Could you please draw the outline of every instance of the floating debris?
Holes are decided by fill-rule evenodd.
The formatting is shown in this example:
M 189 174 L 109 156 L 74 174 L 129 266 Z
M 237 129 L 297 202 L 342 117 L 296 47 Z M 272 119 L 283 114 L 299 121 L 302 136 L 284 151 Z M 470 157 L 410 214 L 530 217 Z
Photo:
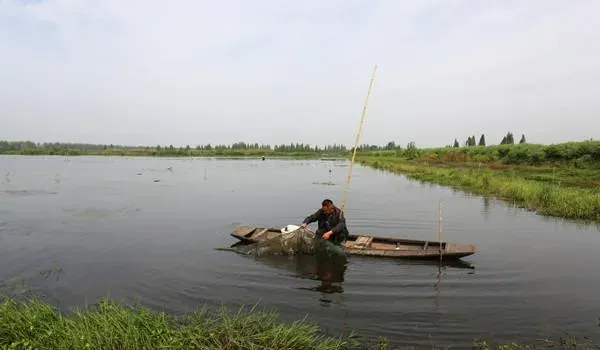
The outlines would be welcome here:
M 55 275 L 55 280 L 58 281 L 60 276 L 64 271 L 63 270 L 59 265 L 55 263 L 55 265 L 53 269 L 47 269 L 39 271 L 39 274 L 45 279 L 47 279 L 53 275 Z
M 9 195 L 21 196 L 36 195 L 53 195 L 57 194 L 57 192 L 53 192 L 40 190 L 3 190 L 5 191 L 0 191 L 0 193 L 3 193 Z
M 122 214 L 127 214 L 137 212 L 141 210 L 132 206 L 124 207 L 113 209 L 87 208 L 82 211 L 78 211 L 77 209 L 69 208 L 70 209 L 64 208 L 63 211 L 68 212 L 73 212 L 75 217 L 105 217 L 113 215 Z
M 334 182 L 330 181 L 326 182 L 312 182 L 312 184 L 317 185 L 333 186 L 337 185 Z
M 161 169 L 155 168 L 145 168 L 141 169 L 141 171 L 146 172 L 173 172 L 173 168 L 172 167 L 168 167 L 166 168 L 159 168 Z

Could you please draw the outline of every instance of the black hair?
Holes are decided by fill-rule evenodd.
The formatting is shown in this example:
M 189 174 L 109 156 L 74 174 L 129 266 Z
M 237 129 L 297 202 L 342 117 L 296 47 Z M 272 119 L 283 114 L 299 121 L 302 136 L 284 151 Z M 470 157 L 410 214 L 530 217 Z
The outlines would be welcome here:
M 333 205 L 333 202 L 329 199 L 324 199 L 321 204 L 323 206 L 327 205 L 325 204 Z

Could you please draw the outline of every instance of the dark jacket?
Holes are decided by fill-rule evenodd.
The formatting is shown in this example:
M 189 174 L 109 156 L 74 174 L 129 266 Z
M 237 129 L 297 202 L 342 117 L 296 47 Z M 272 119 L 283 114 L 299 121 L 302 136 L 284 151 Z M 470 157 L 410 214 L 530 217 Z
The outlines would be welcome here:
M 304 219 L 303 223 L 309 224 L 318 220 L 318 226 L 317 235 L 321 236 L 330 230 L 332 231 L 331 239 L 335 242 L 339 243 L 345 241 L 349 234 L 346 224 L 343 212 L 338 208 L 334 206 L 334 211 L 330 215 L 326 215 L 321 208 Z

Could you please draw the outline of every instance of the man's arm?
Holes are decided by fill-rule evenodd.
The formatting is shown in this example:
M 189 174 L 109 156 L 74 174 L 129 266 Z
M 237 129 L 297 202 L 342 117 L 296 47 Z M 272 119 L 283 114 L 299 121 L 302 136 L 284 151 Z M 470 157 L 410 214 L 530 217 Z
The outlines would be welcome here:
M 318 218 L 321 216 L 322 210 L 321 208 L 314 213 L 310 215 L 304 219 L 303 224 L 309 224 L 318 220 Z
M 346 227 L 345 217 L 342 211 L 340 211 L 338 219 L 339 219 L 339 221 L 331 230 L 333 235 L 335 236 L 341 233 Z

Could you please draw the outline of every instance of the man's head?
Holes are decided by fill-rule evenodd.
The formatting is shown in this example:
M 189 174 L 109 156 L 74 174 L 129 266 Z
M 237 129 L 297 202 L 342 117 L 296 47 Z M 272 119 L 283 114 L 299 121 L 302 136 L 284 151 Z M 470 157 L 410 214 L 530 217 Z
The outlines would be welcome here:
M 334 209 L 334 205 L 332 201 L 330 199 L 326 199 L 322 201 L 321 206 L 322 204 L 322 209 L 325 214 L 329 214 L 333 213 Z

